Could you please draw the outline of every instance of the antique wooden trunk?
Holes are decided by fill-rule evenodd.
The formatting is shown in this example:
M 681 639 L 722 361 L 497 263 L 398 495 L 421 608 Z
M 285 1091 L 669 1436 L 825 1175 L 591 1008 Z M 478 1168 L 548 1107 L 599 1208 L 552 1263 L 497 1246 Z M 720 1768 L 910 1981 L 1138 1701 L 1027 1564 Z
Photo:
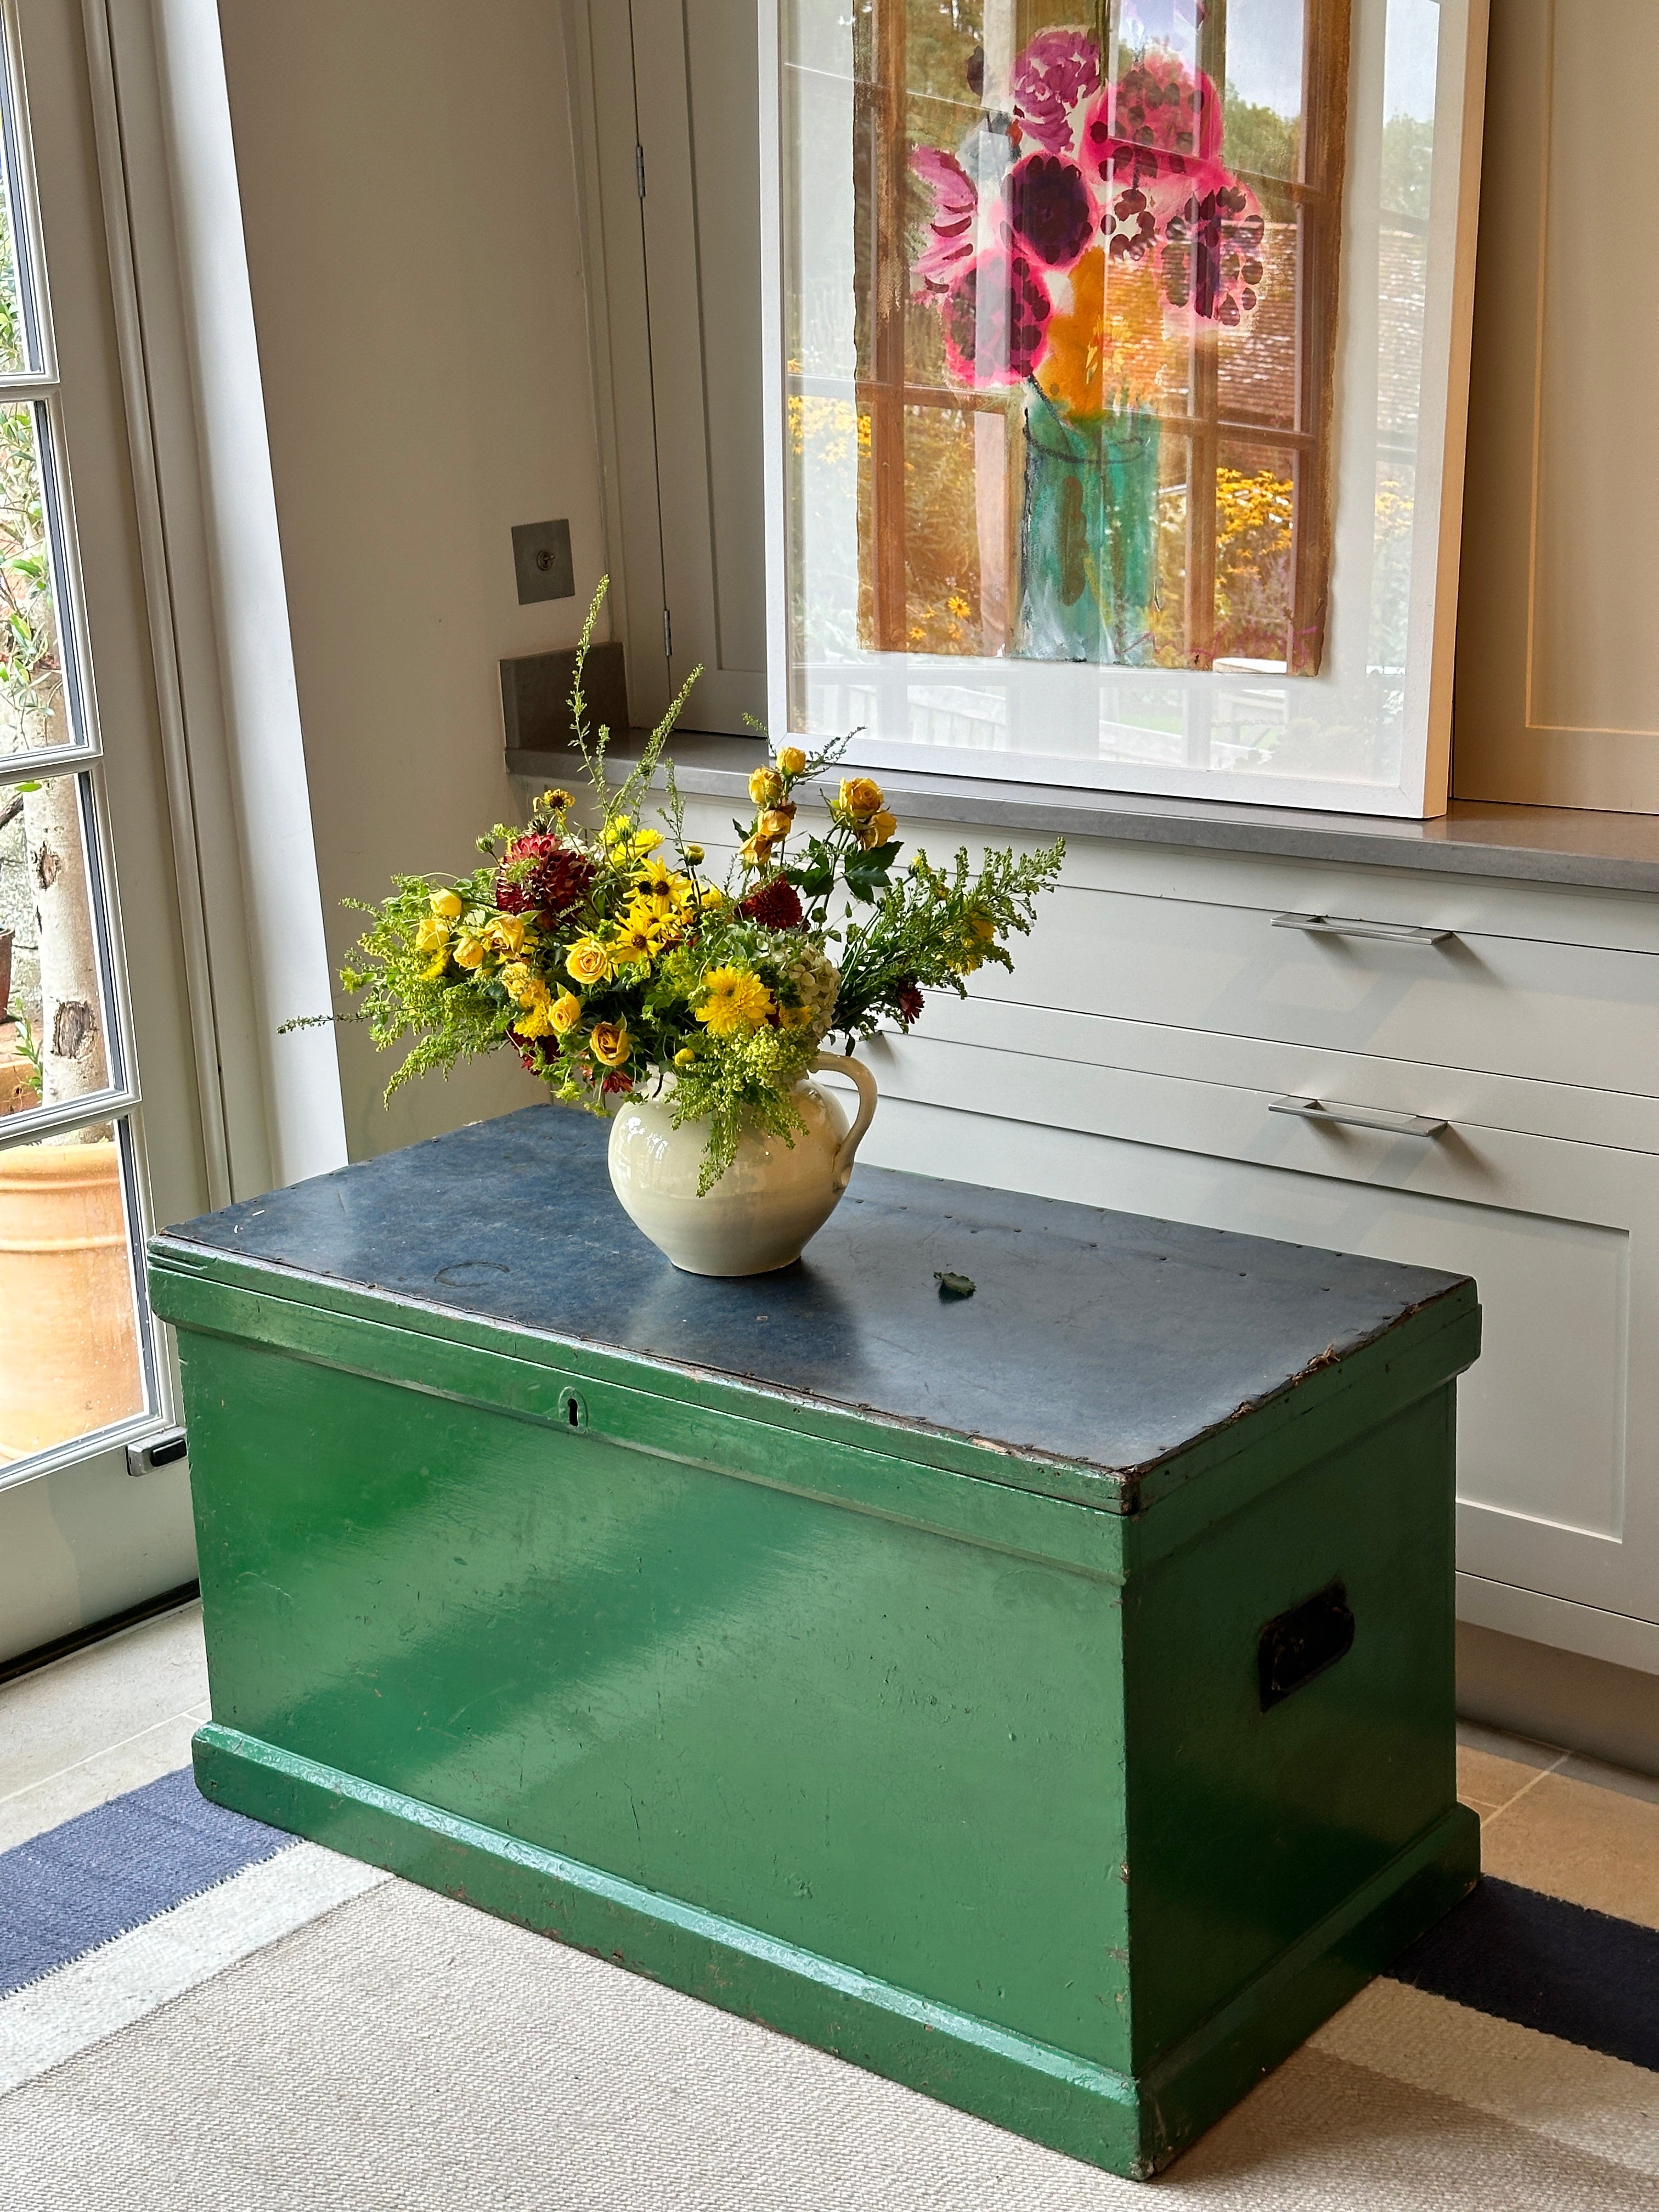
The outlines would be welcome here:
M 602 1124 L 540 1107 L 236 1206 L 156 1238 L 149 1259 L 155 1307 L 179 1330 L 215 1719 L 195 1739 L 199 1785 L 219 1801 L 598 1954 L 1113 2171 L 1150 2173 L 1218 2116 L 1474 1881 L 1477 1826 L 1454 1797 L 1452 1562 L 1455 1376 L 1477 1355 L 1480 1308 L 1467 1279 L 867 1169 L 801 1263 L 774 1276 L 726 1282 L 679 1275 L 630 1227 L 608 1189 Z M 971 1279 L 973 1296 L 945 1299 L 939 1271 Z

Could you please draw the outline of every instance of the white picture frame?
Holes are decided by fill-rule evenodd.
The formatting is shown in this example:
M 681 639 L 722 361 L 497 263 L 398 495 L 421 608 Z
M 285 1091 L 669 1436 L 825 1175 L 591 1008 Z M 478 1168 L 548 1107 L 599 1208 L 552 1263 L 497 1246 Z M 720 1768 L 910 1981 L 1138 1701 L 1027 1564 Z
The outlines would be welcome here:
M 857 727 L 847 759 L 855 766 L 1419 819 L 1445 812 L 1449 781 L 1453 664 L 1485 74 L 1486 0 L 1353 0 L 1333 423 L 1334 479 L 1328 641 L 1318 673 L 1296 676 L 1244 665 L 1202 670 L 848 649 L 792 663 L 789 397 L 783 349 L 791 150 L 784 145 L 786 22 L 820 0 L 760 0 L 762 228 L 769 730 L 808 742 Z M 1403 669 L 1371 664 L 1371 575 L 1376 540 L 1379 147 L 1390 83 L 1389 41 L 1410 34 L 1421 45 L 1430 8 L 1439 16 L 1433 61 L 1433 131 Z M 806 223 L 833 221 L 832 194 L 819 194 Z

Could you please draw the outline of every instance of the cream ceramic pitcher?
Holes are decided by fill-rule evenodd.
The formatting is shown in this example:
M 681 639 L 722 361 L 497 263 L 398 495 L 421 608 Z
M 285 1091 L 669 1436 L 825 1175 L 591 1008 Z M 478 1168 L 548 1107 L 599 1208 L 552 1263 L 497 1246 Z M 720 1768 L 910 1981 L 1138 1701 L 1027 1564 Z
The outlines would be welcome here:
M 741 1138 L 734 1161 L 706 1195 L 697 1195 L 708 1130 L 702 1121 L 673 1124 L 671 1085 L 627 1097 L 612 1117 L 608 1154 L 609 1172 L 617 1197 L 636 1226 L 679 1268 L 702 1275 L 738 1277 L 770 1272 L 790 1264 L 832 1213 L 848 1184 L 859 1145 L 869 1127 L 878 1099 L 875 1079 L 868 1068 L 852 1056 L 819 1054 L 813 1069 L 844 1074 L 854 1081 L 860 1094 L 859 1111 L 850 1128 L 836 1099 L 807 1078 L 792 1093 L 805 1127 L 793 1133 L 793 1145 L 765 1128 L 751 1128 Z

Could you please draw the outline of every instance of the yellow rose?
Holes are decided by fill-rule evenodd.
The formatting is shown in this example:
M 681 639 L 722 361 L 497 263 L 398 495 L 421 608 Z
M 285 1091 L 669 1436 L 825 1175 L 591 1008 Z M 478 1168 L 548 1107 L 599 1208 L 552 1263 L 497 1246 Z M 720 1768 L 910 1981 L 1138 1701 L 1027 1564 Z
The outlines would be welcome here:
M 500 970 L 498 979 L 514 1003 L 520 1006 L 534 1004 L 538 995 L 544 1000 L 547 994 L 546 986 L 532 975 L 527 965 L 520 960 L 505 963 Z
M 718 885 L 706 884 L 702 887 L 700 896 L 700 903 L 704 909 L 718 908 L 726 902 L 724 891 Z
M 782 780 L 777 771 L 769 766 L 755 769 L 748 780 L 749 794 L 756 805 L 763 807 L 774 804 L 784 795 Z
M 464 902 L 455 891 L 446 888 L 432 891 L 429 896 L 429 905 L 434 915 L 452 921 L 459 917 L 464 910 Z
M 605 946 L 590 937 L 574 944 L 567 953 L 565 963 L 568 973 L 578 983 L 589 987 L 607 981 L 612 973 L 611 957 Z
M 856 777 L 842 781 L 837 803 L 840 811 L 860 820 L 876 813 L 884 805 L 884 795 L 879 785 L 869 777 Z
M 483 937 L 468 931 L 463 933 L 453 951 L 453 957 L 459 965 L 469 970 L 477 970 L 483 963 L 488 948 Z
M 448 924 L 434 915 L 429 915 L 422 920 L 416 935 L 416 949 L 419 951 L 432 952 L 447 948 L 450 934 Z
M 884 811 L 871 816 L 860 832 L 861 844 L 866 848 L 872 848 L 886 843 L 893 836 L 897 826 L 895 816 Z
M 553 1033 L 562 1036 L 567 1034 L 578 1020 L 582 1012 L 582 1001 L 566 989 L 548 1008 L 547 1016 L 550 1027 Z
M 806 757 L 803 750 L 798 747 L 790 746 L 781 749 L 777 757 L 778 768 L 784 776 L 793 779 L 801 775 L 806 768 Z
M 704 848 L 699 844 L 692 843 L 683 848 L 683 857 L 688 866 L 695 868 L 702 865 L 705 857 Z
M 684 1066 L 691 1065 L 696 1056 L 690 1048 L 678 1050 L 674 1056 L 674 1064 L 678 1066 Z
M 781 842 L 789 836 L 797 809 L 793 805 L 768 809 L 760 815 L 757 826 L 759 834 Z
M 629 1058 L 633 1045 L 624 1024 L 601 1022 L 595 1024 L 589 1039 L 590 1047 L 596 1059 L 606 1066 L 614 1067 L 620 1066 Z
M 514 959 L 521 953 L 527 925 L 526 918 L 518 915 L 501 915 L 493 918 L 485 933 L 486 942 L 492 950 Z
M 775 840 L 757 831 L 744 842 L 739 849 L 738 857 L 746 869 L 755 870 L 764 866 L 769 858 Z

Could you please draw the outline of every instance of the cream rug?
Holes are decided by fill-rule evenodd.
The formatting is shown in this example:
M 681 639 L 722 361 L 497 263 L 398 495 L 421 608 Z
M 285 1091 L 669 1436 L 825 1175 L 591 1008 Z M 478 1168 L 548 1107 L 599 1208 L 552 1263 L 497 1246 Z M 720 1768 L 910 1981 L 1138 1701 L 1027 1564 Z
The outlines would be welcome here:
M 1159 2203 L 1257 2212 L 1611 2212 L 1659 2207 L 1659 2071 L 1394 1980 L 1378 1981 L 1156 2183 L 1135 2185 L 1102 2174 L 770 2033 L 307 1844 L 258 1856 L 179 1902 L 21 1984 L 0 2002 L 0 2206 L 9 2212 L 1073 2212 Z M 1632 1926 L 1638 1965 L 1656 1936 Z

